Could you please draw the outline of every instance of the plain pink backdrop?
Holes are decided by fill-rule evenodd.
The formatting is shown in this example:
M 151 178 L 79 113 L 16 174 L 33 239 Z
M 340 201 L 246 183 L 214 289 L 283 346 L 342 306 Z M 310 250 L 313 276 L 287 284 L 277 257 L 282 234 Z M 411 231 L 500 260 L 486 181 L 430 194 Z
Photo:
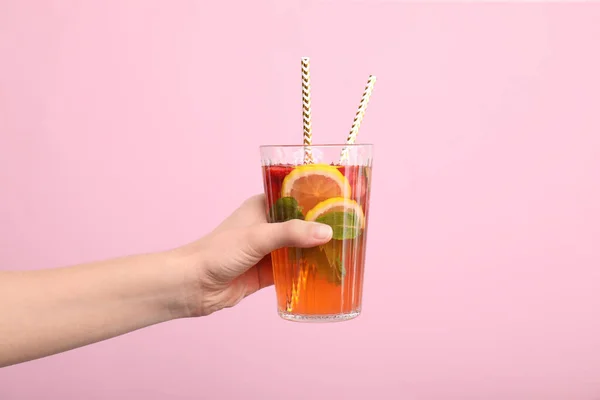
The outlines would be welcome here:
M 205 233 L 249 195 L 262 191 L 257 145 L 301 141 L 299 59 L 306 54 L 312 58 L 314 133 L 317 143 L 343 140 L 369 73 L 379 78 L 359 139 L 376 144 L 373 194 L 363 315 L 352 322 L 323 325 L 294 324 L 278 319 L 272 288 L 245 300 L 240 306 L 203 319 L 164 324 L 64 354 L 0 370 L 0 400 L 193 399 L 412 399 L 592 400 L 600 398 L 600 22 L 600 5 L 532 4 L 405 4 L 371 1 L 247 0 L 227 1 L 0 1 L 0 269 L 45 268 L 177 246 Z

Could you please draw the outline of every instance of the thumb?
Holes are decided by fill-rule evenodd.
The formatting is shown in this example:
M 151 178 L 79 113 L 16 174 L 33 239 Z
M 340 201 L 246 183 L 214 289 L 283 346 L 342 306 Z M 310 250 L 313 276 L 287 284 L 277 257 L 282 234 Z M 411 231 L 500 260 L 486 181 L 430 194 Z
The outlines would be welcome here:
M 329 225 L 313 222 L 309 222 L 296 219 L 280 223 L 267 223 L 256 225 L 250 229 L 248 237 L 248 244 L 251 248 L 262 256 L 264 256 L 273 251 L 283 247 L 299 247 L 303 248 L 314 247 L 329 242 L 332 237 L 332 229 Z

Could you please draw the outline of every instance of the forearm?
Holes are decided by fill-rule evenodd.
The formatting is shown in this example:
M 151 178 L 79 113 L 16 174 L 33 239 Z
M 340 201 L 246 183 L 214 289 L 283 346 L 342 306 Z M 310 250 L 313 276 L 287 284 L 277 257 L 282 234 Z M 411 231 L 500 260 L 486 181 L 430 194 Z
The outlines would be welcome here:
M 184 275 L 179 266 L 167 253 L 134 256 L 90 264 L 55 269 L 20 272 L 0 272 L 0 367 L 33 359 L 64 351 L 106 339 L 148 326 L 186 315 L 184 292 Z

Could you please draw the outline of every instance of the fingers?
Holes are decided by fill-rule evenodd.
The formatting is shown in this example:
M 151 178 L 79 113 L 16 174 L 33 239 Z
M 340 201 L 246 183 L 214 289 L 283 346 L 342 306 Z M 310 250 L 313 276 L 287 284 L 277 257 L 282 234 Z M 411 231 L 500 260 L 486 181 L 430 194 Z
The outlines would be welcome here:
M 258 194 L 260 195 L 255 195 L 247 199 L 229 216 L 218 226 L 211 233 L 219 233 L 231 229 L 243 228 L 257 224 L 266 222 L 265 203 L 265 194 Z
M 299 220 L 291 220 L 283 223 L 267 223 L 256 225 L 250 228 L 248 238 L 249 246 L 260 255 L 263 256 L 277 249 L 284 247 L 298 247 L 305 248 L 317 246 L 326 243 L 331 240 L 332 234 L 332 230 L 330 226 L 314 222 L 310 222 Z
M 274 280 L 272 264 L 271 259 L 269 255 L 268 255 L 256 265 L 258 278 L 258 290 L 270 286 L 274 284 Z

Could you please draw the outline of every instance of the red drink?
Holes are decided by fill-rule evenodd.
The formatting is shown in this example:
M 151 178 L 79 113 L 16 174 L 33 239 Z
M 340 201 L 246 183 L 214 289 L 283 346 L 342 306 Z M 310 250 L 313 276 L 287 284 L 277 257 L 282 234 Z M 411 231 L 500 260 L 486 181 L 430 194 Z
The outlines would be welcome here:
M 282 222 L 294 218 L 325 223 L 333 227 L 333 239 L 324 245 L 309 249 L 293 248 L 283 248 L 272 253 L 273 272 L 279 313 L 284 318 L 294 320 L 342 320 L 357 317 L 361 310 L 370 188 L 371 166 L 337 166 L 322 164 L 301 165 L 275 165 L 263 166 L 263 173 L 269 222 Z

